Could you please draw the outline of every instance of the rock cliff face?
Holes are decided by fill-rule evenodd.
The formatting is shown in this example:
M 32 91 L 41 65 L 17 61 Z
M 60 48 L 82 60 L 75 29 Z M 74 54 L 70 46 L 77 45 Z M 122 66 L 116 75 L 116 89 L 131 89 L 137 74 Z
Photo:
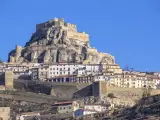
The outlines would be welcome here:
M 16 63 L 28 62 L 39 63 L 57 63 L 61 62 L 66 63 L 84 63 L 88 64 L 89 63 L 94 64 L 98 64 L 101 62 L 103 63 L 114 64 L 115 62 L 114 56 L 111 55 L 107 53 L 101 53 L 97 51 L 97 49 L 90 47 L 89 40 L 89 35 L 83 32 L 77 32 L 77 30 L 76 25 L 64 22 L 64 21 L 65 20 L 56 18 L 50 21 L 40 24 L 39 23 L 36 27 L 36 32 L 32 34 L 31 39 L 26 44 L 24 47 L 18 46 L 16 46 L 16 49 L 11 51 L 9 54 L 9 62 Z

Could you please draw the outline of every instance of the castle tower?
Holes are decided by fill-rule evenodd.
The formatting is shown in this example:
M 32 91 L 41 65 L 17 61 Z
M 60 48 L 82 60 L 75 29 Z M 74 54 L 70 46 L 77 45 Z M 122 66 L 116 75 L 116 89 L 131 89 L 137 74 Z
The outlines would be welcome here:
M 12 90 L 13 88 L 13 79 L 14 75 L 12 71 L 6 71 L 5 74 L 5 86 L 7 90 Z
M 64 26 L 64 19 L 62 18 L 57 19 L 59 20 L 59 24 L 60 26 Z
M 16 56 L 20 56 L 19 57 L 21 56 L 22 47 L 17 45 L 16 46 Z
M 96 81 L 98 82 L 94 82 L 92 85 L 93 96 L 95 97 L 99 97 L 101 101 L 102 100 L 103 100 L 105 96 L 106 98 L 107 94 L 108 90 L 107 91 L 108 87 L 107 81 Z
M 15 55 L 16 59 L 15 57 L 15 62 L 18 62 L 18 60 L 21 56 L 22 47 L 17 45 L 16 46 L 16 57 Z
M 56 22 L 58 21 L 58 18 L 54 18 L 53 21 Z

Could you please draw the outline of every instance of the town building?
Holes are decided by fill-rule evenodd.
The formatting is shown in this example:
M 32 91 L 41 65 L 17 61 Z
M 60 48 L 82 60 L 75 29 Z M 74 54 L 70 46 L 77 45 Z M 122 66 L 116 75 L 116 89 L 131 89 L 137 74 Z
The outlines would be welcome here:
M 79 64 L 66 64 L 61 63 L 57 64 L 44 64 L 39 67 L 38 70 L 34 70 L 34 72 L 32 72 L 32 80 L 37 80 L 35 79 L 45 81 L 46 79 L 53 78 L 59 76 L 65 76 L 76 75 L 80 76 L 87 75 L 92 75 L 100 73 L 99 66 L 99 64 L 85 64 L 87 65 Z
M 108 64 L 104 63 L 103 65 L 102 63 L 103 68 L 103 72 L 109 72 L 118 73 L 122 73 L 122 70 L 118 64 Z
M 38 69 L 38 74 L 37 72 L 38 78 L 37 79 L 41 80 L 42 81 L 46 80 L 48 78 L 49 70 L 48 65 L 42 65 L 44 66 L 40 66 Z M 37 71 L 34 71 L 34 75 L 37 74 L 35 72 Z M 34 76 L 34 80 L 35 79 L 36 79 L 35 77 L 37 76 Z M 33 75 L 32 74 L 32 76 L 33 76 Z
M 0 107 L 0 119 L 5 120 L 9 120 L 10 118 L 10 107 Z
M 52 64 L 54 65 L 49 65 L 49 78 L 56 76 L 67 75 L 81 75 L 88 74 L 86 75 L 93 74 L 99 73 L 99 64 L 89 64 L 85 65 L 81 64 Z
M 122 74 L 116 73 L 112 76 L 115 76 L 111 78 L 108 83 L 110 83 L 107 85 L 112 86 L 120 87 L 135 88 L 143 88 L 144 86 L 149 87 L 156 89 L 158 87 L 156 87 L 159 83 L 160 85 L 160 77 L 158 76 L 153 75 L 149 75 L 145 73 L 140 72 L 142 73 L 128 72 L 124 71 Z
M 75 101 L 68 101 L 64 102 L 57 102 L 52 105 L 52 110 L 56 111 L 58 113 L 71 113 L 77 110 L 78 108 L 79 110 L 79 104 Z
M 97 64 L 79 64 L 75 63 L 75 64 L 71 63 L 47 64 L 41 63 L 43 64 L 37 63 L 25 63 L 21 64 L 17 63 L 0 63 L 0 77 L 1 79 L 0 84 L 3 83 L 2 79 L 5 79 L 5 72 L 10 71 L 14 72 L 13 73 L 13 79 L 22 79 L 26 78 L 28 79 L 45 81 L 52 82 L 75 82 L 79 83 L 84 82 L 107 81 L 108 86 L 124 87 L 133 88 L 141 88 L 145 86 L 149 86 L 155 89 L 157 89 L 160 83 L 160 76 L 159 72 L 149 72 L 129 71 L 122 71 L 122 70 L 118 64 L 107 64 L 103 63 Z M 2 84 L 2 88 L 0 89 L 3 89 L 4 84 Z
M 92 114 L 100 112 L 105 112 L 109 111 L 109 106 L 111 105 L 107 104 L 89 104 L 84 106 L 84 110 L 83 114 L 85 115 Z
M 26 117 L 29 117 L 40 116 L 40 113 L 38 112 L 26 112 L 22 113 L 16 116 L 16 120 L 25 120 Z
M 109 81 L 110 79 L 111 78 L 107 75 L 99 74 L 95 75 L 94 74 L 94 79 L 95 83 L 97 81 Z
M 84 76 L 70 75 L 65 75 L 63 76 L 59 76 L 47 79 L 46 81 L 49 82 L 72 82 L 81 83 L 85 83 L 94 82 L 94 76 L 88 75 L 86 76 L 82 75 Z
M 26 76 L 24 77 L 28 76 L 28 79 L 31 75 L 32 68 L 38 67 L 38 64 L 26 64 L 22 63 L 24 64 L 19 64 L 13 63 L 15 64 L 8 63 L 4 63 L 0 65 L 0 73 L 5 73 L 7 71 L 12 71 L 14 74 L 14 79 L 24 78 L 22 77 Z

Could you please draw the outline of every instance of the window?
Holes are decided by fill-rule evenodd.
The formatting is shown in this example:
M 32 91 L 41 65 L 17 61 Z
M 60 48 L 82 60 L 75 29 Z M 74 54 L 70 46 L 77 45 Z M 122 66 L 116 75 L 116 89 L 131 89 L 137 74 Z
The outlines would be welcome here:
M 57 69 L 58 71 L 58 68 Z
M 70 68 L 68 68 L 68 71 L 70 71 Z
M 62 75 L 62 72 L 60 72 L 60 75 Z
M 68 72 L 68 75 L 70 75 L 70 72 Z

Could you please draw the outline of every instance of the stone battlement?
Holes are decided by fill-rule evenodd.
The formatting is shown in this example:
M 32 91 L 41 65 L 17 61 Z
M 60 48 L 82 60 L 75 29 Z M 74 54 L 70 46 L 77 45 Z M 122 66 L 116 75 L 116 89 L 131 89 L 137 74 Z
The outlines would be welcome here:
M 39 24 L 36 25 L 36 30 L 47 28 L 54 26 L 57 27 L 67 27 L 69 29 L 73 29 L 73 31 L 77 31 L 76 25 L 69 23 L 64 22 L 64 19 L 62 18 L 55 18 L 47 22 Z
M 69 28 L 75 28 L 76 30 L 76 25 L 69 23 L 65 23 L 64 25 Z
M 89 35 L 85 33 L 79 32 L 77 32 L 67 31 L 67 34 L 68 38 L 73 39 L 75 39 L 81 41 L 88 42 L 89 40 Z
M 88 53 L 98 53 L 97 49 L 93 48 L 89 48 L 88 51 Z
M 67 30 L 67 34 L 68 38 L 69 38 L 85 42 L 88 42 L 89 40 L 89 35 L 83 32 L 77 32 L 77 29 L 75 24 L 71 24 L 71 23 L 64 22 L 64 19 L 60 18 L 54 18 L 54 19 L 47 22 L 36 25 L 36 30 L 37 30 L 53 27 L 61 27 L 63 29 Z

